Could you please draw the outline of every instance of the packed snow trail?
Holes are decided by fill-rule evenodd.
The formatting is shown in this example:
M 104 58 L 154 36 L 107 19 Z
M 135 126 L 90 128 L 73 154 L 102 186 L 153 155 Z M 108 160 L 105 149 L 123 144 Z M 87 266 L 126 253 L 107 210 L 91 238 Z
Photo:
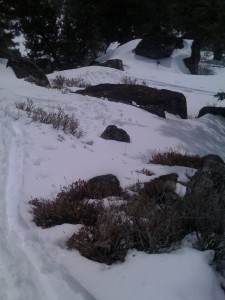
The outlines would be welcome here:
M 43 246 L 35 236 L 20 215 L 20 201 L 23 201 L 23 176 L 24 154 L 24 144 L 25 142 L 23 134 L 13 120 L 7 107 L 10 103 L 1 98 L 0 107 L 0 134 L 1 138 L 0 155 L 1 166 L 0 177 L 0 194 L 1 198 L 0 205 L 0 300 L 59 300 L 63 299 L 72 300 L 96 300 L 73 278 L 72 278 L 62 266 L 55 264 L 53 260 L 45 250 Z

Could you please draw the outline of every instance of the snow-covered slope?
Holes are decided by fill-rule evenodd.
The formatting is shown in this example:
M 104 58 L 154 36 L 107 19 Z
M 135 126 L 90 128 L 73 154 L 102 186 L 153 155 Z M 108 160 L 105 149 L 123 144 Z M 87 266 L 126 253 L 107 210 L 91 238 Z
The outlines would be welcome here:
M 193 169 L 178 167 L 155 166 L 147 163 L 153 151 L 172 147 L 200 155 L 215 153 L 225 159 L 224 148 L 224 118 L 206 115 L 202 118 L 183 120 L 167 113 L 167 119 L 163 119 L 137 108 L 123 104 L 69 93 L 65 94 L 57 90 L 38 87 L 22 80 L 16 79 L 11 69 L 6 67 L 6 60 L 0 60 L 0 133 L 1 137 L 0 156 L 1 167 L 0 176 L 0 228 L 1 232 L 0 247 L 0 300 L 59 300 L 64 299 L 109 300 L 113 299 L 122 300 L 182 300 L 221 300 L 225 298 L 224 293 L 220 286 L 221 279 L 209 266 L 212 255 L 211 251 L 203 253 L 186 248 L 170 254 L 150 255 L 132 250 L 127 256 L 125 263 L 108 266 L 87 260 L 76 251 L 69 252 L 65 248 L 66 239 L 73 233 L 77 226 L 67 224 L 44 230 L 36 227 L 29 212 L 30 208 L 27 202 L 33 197 L 51 198 L 59 191 L 60 187 L 67 185 L 79 179 L 88 179 L 94 176 L 109 173 L 115 174 L 124 188 L 138 181 L 148 181 L 148 177 L 137 172 L 144 168 L 152 170 L 156 176 L 176 171 L 179 175 L 180 180 L 185 180 L 187 174 L 193 174 Z M 54 73 L 49 75 L 50 80 L 60 74 L 70 78 L 80 76 L 92 84 L 107 82 L 118 83 L 123 76 L 134 77 L 141 81 L 145 80 L 149 86 L 171 89 L 181 92 L 187 97 L 188 114 L 195 117 L 202 106 L 217 103 L 213 95 L 222 89 L 225 76 L 224 70 L 213 76 L 194 76 L 187 74 L 181 59 L 190 54 L 190 42 L 186 40 L 184 49 L 176 50 L 171 59 L 164 59 L 157 68 L 155 61 L 135 56 L 132 51 L 138 41 L 136 40 L 109 52 L 101 60 L 112 58 L 120 58 L 124 61 L 125 72 L 96 66 Z M 60 106 L 68 113 L 72 113 L 79 120 L 81 129 L 86 133 L 79 139 L 54 129 L 49 125 L 31 122 L 25 115 L 16 109 L 15 102 L 26 101 L 29 97 L 34 104 L 48 110 Z M 101 133 L 110 123 L 126 130 L 132 139 L 130 144 L 107 141 L 100 138 Z

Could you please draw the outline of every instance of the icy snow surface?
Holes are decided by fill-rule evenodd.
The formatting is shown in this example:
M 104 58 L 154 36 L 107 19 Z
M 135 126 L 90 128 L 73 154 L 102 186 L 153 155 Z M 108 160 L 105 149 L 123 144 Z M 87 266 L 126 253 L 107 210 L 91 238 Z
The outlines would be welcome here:
M 0 300 L 116 300 L 220 300 L 225 299 L 224 291 L 219 287 L 222 280 L 209 266 L 213 253 L 209 252 L 200 252 L 187 248 L 168 254 L 150 255 L 133 250 L 127 255 L 125 263 L 119 263 L 109 266 L 90 261 L 83 257 L 76 251 L 65 250 L 65 241 L 80 226 L 67 224 L 44 230 L 39 228 L 33 223 L 28 202 L 32 197 L 41 197 L 49 199 L 56 195 L 60 188 L 79 179 L 86 180 L 94 176 L 111 173 L 117 176 L 124 188 L 138 181 L 146 181 L 150 178 L 137 172 L 144 168 L 154 171 L 155 177 L 177 171 L 180 180 L 187 180 L 186 175 L 195 173 L 193 169 L 178 167 L 169 167 L 147 164 L 154 150 L 163 150 L 170 147 L 202 155 L 214 153 L 225 159 L 224 148 L 224 118 L 207 115 L 199 119 L 194 118 L 202 106 L 218 104 L 213 96 L 217 91 L 223 91 L 225 75 L 225 69 L 218 69 L 215 76 L 194 76 L 189 74 L 181 59 L 190 56 L 190 41 L 186 41 L 183 49 L 175 50 L 171 58 L 161 60 L 157 67 L 156 61 L 137 56 L 132 52 L 139 40 L 135 40 L 122 46 L 115 45 L 99 60 L 104 61 L 108 59 L 120 58 L 124 61 L 125 71 L 121 71 L 95 66 L 53 73 L 48 76 L 51 81 L 58 74 L 71 78 L 80 76 L 92 84 L 105 83 L 117 83 L 125 76 L 137 78 L 140 82 L 144 80 L 150 87 L 164 88 L 182 92 L 187 100 L 189 119 L 183 120 L 176 116 L 168 114 L 166 120 L 134 107 L 101 99 L 68 93 L 64 94 L 57 90 L 38 87 L 22 80 L 18 80 L 11 69 L 6 67 L 6 60 L 0 60 L 0 160 L 1 164 L 0 173 L 0 296 Z M 33 100 L 34 104 L 48 110 L 60 106 L 68 113 L 73 113 L 78 120 L 85 135 L 80 139 L 53 129 L 50 125 L 31 122 L 26 116 L 15 108 L 15 102 L 25 101 L 29 98 Z M 100 136 L 106 126 L 114 124 L 126 130 L 132 139 L 130 144 L 102 140 Z

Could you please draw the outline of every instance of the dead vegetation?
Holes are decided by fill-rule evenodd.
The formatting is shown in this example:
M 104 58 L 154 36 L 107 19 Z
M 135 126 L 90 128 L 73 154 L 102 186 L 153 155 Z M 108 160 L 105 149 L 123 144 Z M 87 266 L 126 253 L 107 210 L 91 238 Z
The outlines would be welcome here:
M 168 150 L 162 151 L 156 151 L 153 153 L 149 163 L 156 164 L 158 164 L 170 166 L 181 166 L 198 169 L 200 168 L 202 163 L 201 159 L 202 158 L 198 155 L 191 154 L 187 152 L 182 152 L 178 149 L 169 148 Z
M 59 107 L 55 109 L 51 109 L 48 113 L 43 108 L 35 106 L 32 100 L 28 98 L 26 102 L 17 102 L 15 107 L 19 110 L 25 111 L 28 117 L 29 118 L 30 118 L 32 122 L 38 122 L 52 125 L 54 129 L 61 130 L 65 133 L 68 133 L 78 138 L 83 137 L 84 133 L 79 127 L 79 123 L 78 119 L 74 118 L 74 115 L 70 115 L 66 114 L 63 108 Z M 19 113 L 19 117 L 21 116 Z

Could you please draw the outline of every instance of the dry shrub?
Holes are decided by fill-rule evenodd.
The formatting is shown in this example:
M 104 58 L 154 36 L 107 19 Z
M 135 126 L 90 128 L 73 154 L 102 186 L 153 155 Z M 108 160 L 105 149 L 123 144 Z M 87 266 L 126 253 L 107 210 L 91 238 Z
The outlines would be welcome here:
M 67 187 L 63 187 L 54 200 L 34 199 L 29 202 L 29 204 L 33 205 L 32 213 L 33 215 L 33 220 L 37 226 L 45 228 L 65 223 L 78 224 L 92 225 L 96 222 L 98 213 L 102 207 L 101 202 L 97 201 L 90 203 L 88 199 L 100 199 L 105 197 L 106 189 L 108 194 L 112 196 L 117 196 L 121 194 L 121 189 L 117 188 L 113 190 L 114 186 L 106 185 L 105 183 L 101 184 L 93 184 L 95 183 L 90 184 L 87 182 L 82 180 L 78 180 Z
M 61 75 L 57 75 L 56 78 L 54 78 L 52 82 L 53 82 L 53 88 L 60 89 L 60 90 L 64 88 L 65 87 L 77 87 L 84 88 L 90 86 L 90 83 L 88 82 L 80 76 L 81 77 L 73 78 L 69 79 Z
M 204 64 L 199 64 L 198 67 L 198 75 L 215 75 L 215 73 L 213 69 L 208 65 Z
M 214 264 L 217 268 L 225 261 L 224 234 L 224 226 L 221 232 L 221 221 L 224 220 L 224 214 L 221 214 L 221 203 L 213 204 L 211 200 L 207 199 L 196 200 L 192 198 L 182 199 L 176 197 L 171 201 L 158 205 L 158 200 L 150 197 L 140 188 L 137 194 L 129 197 L 123 205 L 106 208 L 104 207 L 98 215 L 97 221 L 94 226 L 83 227 L 79 232 L 74 234 L 67 242 L 68 249 L 75 249 L 79 250 L 81 254 L 89 259 L 103 263 L 110 264 L 115 262 L 124 260 L 128 250 L 133 248 L 150 253 L 157 253 L 168 252 L 178 248 L 185 236 L 190 235 L 195 236 L 192 242 L 194 248 L 201 250 L 211 249 L 215 251 L 215 260 Z
M 217 98 L 218 101 L 222 101 L 225 100 L 225 92 L 219 92 L 213 96 L 216 98 Z
M 60 129 L 64 131 L 65 133 L 69 133 L 78 138 L 82 137 L 85 133 L 80 129 L 79 128 L 79 123 L 78 119 L 75 119 L 73 115 L 70 115 L 66 114 L 64 110 L 60 107 L 59 107 L 55 110 L 49 111 L 51 112 L 46 112 L 45 110 L 40 107 L 36 107 L 31 99 L 27 99 L 27 102 L 17 102 L 15 107 L 26 112 L 28 117 L 32 119 L 32 121 L 36 122 L 40 122 L 46 124 L 50 124 L 54 127 L 53 128 L 58 130 Z
M 177 203 L 172 206 L 162 209 L 156 209 L 155 205 L 145 198 L 137 198 L 135 199 L 130 199 L 127 204 L 122 205 L 118 207 L 111 207 L 98 216 L 98 220 L 94 226 L 90 227 L 83 227 L 79 232 L 72 235 L 67 244 L 68 249 L 78 249 L 82 255 L 92 260 L 107 264 L 111 264 L 119 260 L 123 262 L 128 250 L 133 248 L 150 253 L 157 253 L 174 249 L 183 237 L 182 232 L 180 213 Z
M 33 206 L 32 210 L 33 218 L 33 222 L 38 226 L 44 228 L 48 228 L 53 226 L 60 225 L 65 223 L 74 224 L 83 224 L 88 226 L 96 224 L 99 206 L 100 204 L 93 203 L 89 203 L 88 200 L 76 201 L 73 202 L 62 199 L 55 199 L 54 201 L 34 199 L 29 202 Z
M 103 205 L 104 202 L 99 200 L 91 201 L 87 199 L 94 198 L 99 192 L 99 186 L 91 186 L 86 182 L 81 180 L 74 183 L 67 188 L 63 188 L 54 201 L 46 201 L 35 199 L 29 202 L 33 205 L 33 219 L 36 224 L 44 228 L 57 225 L 64 223 L 81 224 L 85 225 L 78 232 L 73 234 L 66 243 L 69 250 L 75 249 L 79 250 L 82 255 L 89 259 L 102 263 L 111 264 L 117 261 L 124 261 L 126 255 L 129 249 L 135 249 L 149 253 L 157 253 L 168 252 L 178 248 L 181 244 L 182 240 L 187 236 L 192 236 L 192 244 L 195 249 L 204 250 L 210 249 L 215 251 L 215 259 L 214 264 L 218 270 L 222 265 L 225 266 L 225 241 L 224 237 L 225 225 L 225 203 L 224 198 L 216 198 L 212 195 L 208 197 L 193 197 L 188 195 L 183 199 L 177 196 L 170 199 L 169 195 L 165 193 L 165 201 L 161 203 L 158 195 L 152 196 L 147 194 L 144 187 L 140 184 L 132 195 L 126 193 L 126 200 L 121 202 L 111 201 L 111 205 Z
M 138 79 L 137 78 L 133 78 L 128 76 L 125 76 L 121 78 L 120 84 L 133 85 L 140 85 L 147 86 L 147 85 L 146 81 L 142 80 L 144 81 L 138 82 Z
M 150 159 L 149 163 L 165 165 L 172 166 L 183 166 L 198 169 L 200 168 L 202 164 L 201 161 L 201 157 L 198 155 L 193 155 L 187 152 L 182 154 L 179 150 L 170 148 L 170 149 L 163 152 L 160 152 L 156 151 L 152 154 L 152 158 Z
M 120 187 L 116 184 L 108 182 L 102 182 L 90 183 L 82 180 L 78 180 L 67 187 L 63 187 L 61 191 L 58 195 L 57 197 L 67 199 L 71 201 L 76 201 L 78 198 L 79 200 L 86 199 L 102 199 L 109 196 L 120 196 L 122 195 L 122 191 Z
M 123 76 L 125 77 L 122 77 L 120 83 L 122 84 L 133 85 L 137 85 L 138 84 L 138 80 L 136 78 L 132 78 L 127 76 Z
M 98 221 L 95 226 L 89 227 L 84 227 L 80 229 L 78 233 L 73 234 L 66 244 L 69 250 L 75 249 L 79 250 L 82 255 L 89 259 L 102 263 L 111 264 L 116 261 L 124 261 L 125 256 L 128 250 L 132 247 L 130 234 L 132 233 L 132 229 L 131 224 L 127 219 L 124 219 L 122 214 L 114 206 L 109 209 L 104 209 L 101 214 L 98 215 Z
M 144 168 L 141 170 L 136 172 L 143 174 L 147 176 L 153 176 L 154 174 L 152 171 L 145 168 Z

